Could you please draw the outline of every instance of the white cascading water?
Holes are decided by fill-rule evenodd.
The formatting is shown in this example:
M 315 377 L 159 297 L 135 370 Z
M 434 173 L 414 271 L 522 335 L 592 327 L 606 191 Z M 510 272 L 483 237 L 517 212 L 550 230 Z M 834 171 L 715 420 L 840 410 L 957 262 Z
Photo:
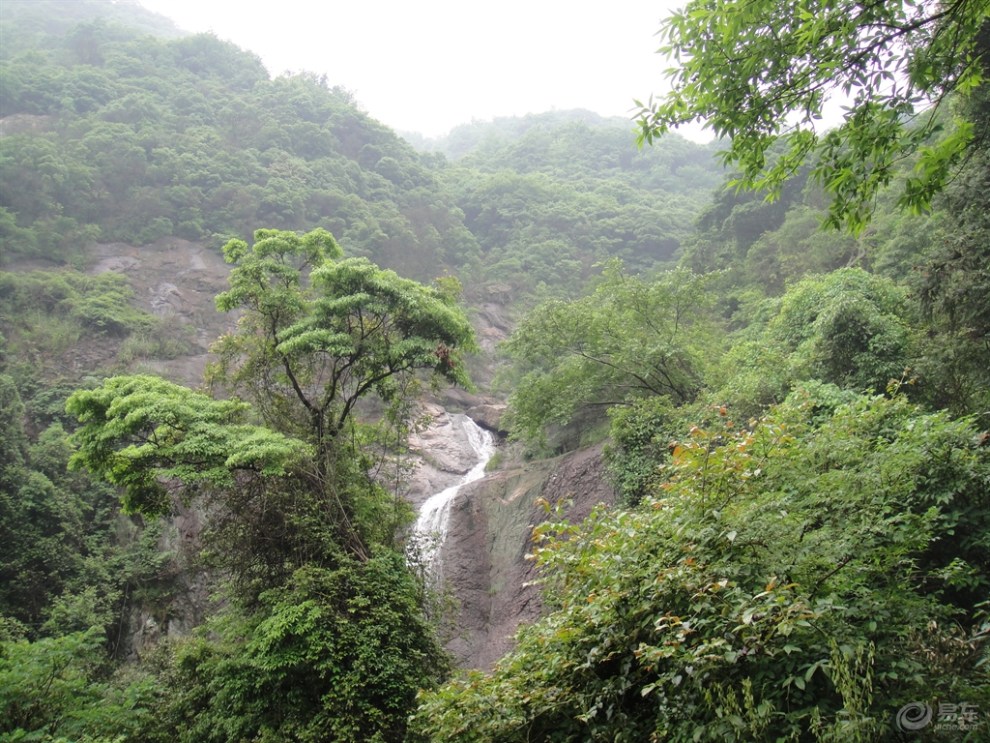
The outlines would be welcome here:
M 410 541 L 414 560 L 425 569 L 426 574 L 438 581 L 441 577 L 439 551 L 447 537 L 448 524 L 452 502 L 462 486 L 481 478 L 484 474 L 485 468 L 495 451 L 495 443 L 493 435 L 480 427 L 469 417 L 459 414 L 451 417 L 454 423 L 461 426 L 471 446 L 478 458 L 476 464 L 465 474 L 458 483 L 430 496 L 422 505 Z

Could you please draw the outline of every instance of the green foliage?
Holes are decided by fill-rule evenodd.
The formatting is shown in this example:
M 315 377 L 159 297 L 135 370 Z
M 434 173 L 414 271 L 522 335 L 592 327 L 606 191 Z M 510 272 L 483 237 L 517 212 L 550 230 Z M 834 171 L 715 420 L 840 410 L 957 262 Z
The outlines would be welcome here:
M 28 443 L 23 424 L 25 409 L 19 393 L 12 379 L 6 375 L 0 375 L 0 464 L 0 485 L 7 487 L 14 485 L 17 478 L 12 473 L 15 469 L 23 467 L 27 451 Z
M 628 121 L 604 119 L 588 112 L 574 111 L 523 117 L 461 127 L 435 145 L 456 158 L 456 163 L 441 173 L 482 252 L 480 269 L 485 278 L 508 285 L 521 296 L 535 294 L 568 295 L 580 289 L 597 273 L 597 263 L 609 257 L 620 257 L 630 270 L 651 270 L 670 263 L 688 237 L 694 216 L 721 175 L 708 148 L 674 138 L 649 151 L 636 153 Z
M 179 730 L 188 740 L 285 739 L 401 740 L 416 689 L 444 668 L 431 633 L 420 619 L 419 590 L 400 557 L 390 549 L 406 511 L 395 507 L 386 515 L 387 494 L 371 480 L 364 429 L 352 420 L 356 403 L 372 394 L 397 404 L 417 371 L 431 372 L 439 380 L 467 382 L 460 354 L 473 348 L 472 330 L 457 305 L 459 285 L 448 279 L 435 290 L 378 268 L 365 259 L 345 259 L 333 237 L 323 229 L 304 234 L 259 229 L 253 247 L 234 239 L 224 247 L 231 263 L 230 290 L 217 296 L 218 308 L 242 312 L 237 331 L 220 342 L 222 357 L 213 379 L 245 391 L 258 406 L 228 396 L 221 400 L 152 376 L 118 376 L 70 395 L 65 408 L 80 424 L 70 439 L 77 448 L 70 461 L 120 488 L 125 510 L 153 516 L 168 513 L 176 496 L 189 500 L 196 496 L 215 513 L 205 533 L 207 558 L 229 578 L 229 634 L 224 644 L 196 643 L 178 655 L 173 671 L 184 691 L 161 702 L 168 711 L 156 735 L 171 737 Z M 86 613 L 83 596 L 59 608 L 62 623 Z
M 0 20 L 0 26 L 6 42 L 0 52 L 0 60 L 43 47 L 44 41 L 53 35 L 70 34 L 70 43 L 66 51 L 81 62 L 92 63 L 99 57 L 92 52 L 110 39 L 133 36 L 134 32 L 174 37 L 181 34 L 171 21 L 139 6 L 129 4 L 107 3 L 100 0 L 77 0 L 67 3 L 62 0 L 33 0 L 9 4 Z
M 305 444 L 262 427 L 244 422 L 248 405 L 234 400 L 217 401 L 208 396 L 155 377 L 139 375 L 109 378 L 98 389 L 77 391 L 67 400 L 66 410 L 82 424 L 72 437 L 78 450 L 71 459 L 71 466 L 85 468 L 123 490 L 123 505 L 128 512 L 158 515 L 171 509 L 168 482 L 175 480 L 194 486 L 198 484 L 221 488 L 233 487 L 237 473 L 263 477 L 281 477 L 307 455 Z
M 765 232 L 747 251 L 745 257 L 745 272 L 748 283 L 762 287 L 770 294 L 781 294 L 787 286 L 809 275 L 823 274 L 856 264 L 863 248 L 857 239 L 847 233 L 821 231 L 821 211 L 808 207 L 797 206 L 788 210 L 782 224 L 771 232 Z
M 18 329 L 25 333 L 44 332 L 30 325 L 32 317 L 40 315 L 61 318 L 78 326 L 80 332 L 99 333 L 122 336 L 139 329 L 149 328 L 152 323 L 151 316 L 131 306 L 133 295 L 125 277 L 114 273 L 88 275 L 73 271 L 46 272 L 33 271 L 24 273 L 0 272 L 0 313 L 5 327 Z
M 157 711 L 158 723 L 144 733 L 152 740 L 207 741 L 252 740 L 265 741 L 316 740 L 397 742 L 404 740 L 407 716 L 418 689 L 435 686 L 446 670 L 446 662 L 422 620 L 418 603 L 418 590 L 399 554 L 387 552 L 366 562 L 346 562 L 333 570 L 301 568 L 286 585 L 263 596 L 264 613 L 248 617 L 222 616 L 211 625 L 221 639 L 193 639 L 177 644 L 169 670 L 169 685 L 176 690 Z
M 857 269 L 841 269 L 825 275 L 808 277 L 794 284 L 781 298 L 763 301 L 751 314 L 749 324 L 737 337 L 737 341 L 721 360 L 712 399 L 731 404 L 738 414 L 747 417 L 758 415 L 767 405 L 782 401 L 795 382 L 818 380 L 856 391 L 884 392 L 891 383 L 915 380 L 913 367 L 919 360 L 918 329 L 919 319 L 904 290 L 892 281 Z
M 0 734 L 8 741 L 78 741 L 82 743 L 119 743 L 126 740 L 141 740 L 141 729 L 149 724 L 151 704 L 158 694 L 153 679 L 139 672 L 112 676 L 108 669 L 99 628 L 94 628 L 30 642 L 23 640 L 0 640 Z
M 505 346 L 522 375 L 510 398 L 509 424 L 514 434 L 532 443 L 543 440 L 546 425 L 567 424 L 584 407 L 622 404 L 646 395 L 663 395 L 678 404 L 692 399 L 702 384 L 712 325 L 706 311 L 709 301 L 705 288 L 706 280 L 682 270 L 665 273 L 652 282 L 625 274 L 619 261 L 609 262 L 593 293 L 573 301 L 550 301 L 535 309 L 519 326 Z
M 636 153 L 628 123 L 570 111 L 467 126 L 437 145 L 449 155 L 421 155 L 356 109 L 350 95 L 307 73 L 270 79 L 257 57 L 208 35 L 166 40 L 89 18 L 133 14 L 150 31 L 165 31 L 128 4 L 79 1 L 55 15 L 39 0 L 0 17 L 4 136 L 0 141 L 0 260 L 18 270 L 0 275 L 0 715 L 0 734 L 15 740 L 616 740 L 874 739 L 892 736 L 891 715 L 906 701 L 941 699 L 987 705 L 988 461 L 978 425 L 860 392 L 891 393 L 908 377 L 912 397 L 963 415 L 987 410 L 987 178 L 986 11 L 982 4 L 694 3 L 665 25 L 665 43 L 687 62 L 666 102 L 644 106 L 643 138 L 703 114 L 733 142 L 724 158 L 742 173 L 701 208 L 720 175 L 707 148 L 676 138 Z M 544 572 L 548 611 L 497 669 L 426 693 L 407 737 L 417 688 L 434 689 L 448 669 L 422 613 L 423 596 L 394 545 L 412 510 L 371 479 L 378 456 L 400 442 L 420 380 L 467 384 L 464 356 L 476 347 L 451 276 L 426 288 L 370 261 L 422 278 L 456 268 L 476 301 L 568 296 L 593 283 L 582 299 L 544 301 L 510 339 L 513 434 L 561 450 L 612 424 L 606 458 L 624 508 L 597 510 L 586 524 L 540 526 L 534 552 Z M 172 332 L 134 307 L 123 277 L 22 270 L 25 260 L 77 264 L 91 241 L 247 236 L 257 223 L 276 227 L 226 243 L 232 278 L 217 307 L 240 315 L 237 329 L 218 343 L 213 396 L 146 376 L 114 377 L 63 402 L 65 382 L 47 386 L 67 355 L 80 370 L 92 357 L 84 342 L 118 349 L 118 363 L 183 347 Z M 204 505 L 203 564 L 225 578 L 225 607 L 196 638 L 165 645 L 139 669 L 113 675 L 136 605 L 162 619 L 176 590 L 174 553 L 161 550 L 167 522 L 122 518 L 118 492 L 85 476 L 85 468 L 123 490 L 125 508 L 147 515 L 167 512 L 178 495 Z M 853 96 L 842 127 L 828 134 L 814 129 L 830 85 Z M 829 220 L 859 229 L 875 207 L 873 226 L 854 236 L 817 232 L 830 195 Z M 954 171 L 931 219 L 900 214 L 897 205 L 925 206 Z M 954 88 L 957 123 L 939 103 Z M 770 202 L 732 187 L 766 187 Z M 678 259 L 681 270 L 637 277 Z M 513 308 L 485 307 L 499 323 Z M 346 259 L 328 229 L 352 248 Z
M 160 354 L 160 358 L 188 351 L 189 338 L 166 320 L 154 316 L 135 306 L 133 293 L 125 276 L 110 272 L 94 275 L 66 269 L 0 273 L 0 319 L 6 350 L 0 349 L 0 367 L 24 389 L 33 389 L 45 385 L 56 386 L 69 377 L 75 385 L 80 374 L 121 367 L 140 358 Z M 65 415 L 60 409 L 56 415 Z
M 915 210 L 930 207 L 932 196 L 943 188 L 972 140 L 973 127 L 966 121 L 946 122 L 938 110 L 950 92 L 966 97 L 982 84 L 980 34 L 989 16 L 983 3 L 858 3 L 851 0 L 808 0 L 784 5 L 770 0 L 751 2 L 697 0 L 663 21 L 661 51 L 672 56 L 679 66 L 669 72 L 673 90 L 656 103 L 649 101 L 641 110 L 641 140 L 649 142 L 682 123 L 704 120 L 720 138 L 731 140 L 722 158 L 741 171 L 736 183 L 741 187 L 766 189 L 771 200 L 779 194 L 782 183 L 811 158 L 813 178 L 831 195 L 828 222 L 859 230 L 866 226 L 877 192 L 890 183 L 899 161 L 917 152 L 920 156 L 915 171 L 905 184 L 900 203 Z M 840 125 L 822 133 L 822 117 L 834 101 L 848 102 Z M 772 149 L 784 137 L 783 152 Z
M 632 128 L 627 118 L 604 118 L 590 111 L 577 109 L 530 114 L 522 117 L 499 117 L 487 122 L 474 122 L 457 126 L 445 138 L 424 144 L 455 162 L 466 164 L 486 172 L 505 170 L 520 173 L 543 173 L 565 177 L 569 181 L 581 180 L 591 175 L 630 177 L 637 188 L 657 187 L 659 180 L 671 186 L 679 174 L 690 172 L 695 180 L 685 178 L 681 182 L 686 189 L 707 192 L 717 185 L 722 175 L 712 167 L 713 146 L 698 147 L 677 135 L 653 150 L 639 152 L 629 147 Z
M 738 264 L 763 234 L 780 228 L 788 214 L 788 210 L 800 199 L 805 183 L 805 173 L 801 172 L 781 190 L 778 198 L 771 202 L 761 199 L 755 194 L 733 188 L 731 183 L 723 183 L 710 200 L 710 204 L 697 216 L 695 233 L 686 243 L 680 264 L 699 273 L 738 269 Z
M 238 239 L 224 246 L 228 261 L 237 264 L 230 276 L 231 289 L 216 297 L 219 310 L 245 310 L 237 332 L 222 339 L 217 347 L 222 359 L 216 373 L 230 385 L 251 397 L 270 426 L 296 432 L 313 442 L 322 458 L 329 444 L 349 423 L 357 401 L 372 394 L 390 402 L 402 379 L 418 371 L 430 371 L 437 381 L 468 384 L 461 355 L 474 349 L 473 331 L 448 290 L 429 288 L 358 258 L 340 260 L 342 252 L 328 232 L 319 229 L 304 235 L 259 229 L 253 248 Z
M 417 154 L 395 134 L 358 111 L 352 99 L 309 73 L 270 79 L 259 58 L 211 35 L 166 39 L 141 33 L 97 21 L 73 28 L 69 21 L 130 14 L 135 24 L 145 26 L 148 18 L 140 8 L 104 2 L 80 2 L 58 23 L 35 17 L 20 2 L 3 18 L 5 37 L 20 43 L 6 45 L 0 65 L 6 135 L 0 143 L 0 176 L 5 184 L 0 205 L 13 219 L 0 220 L 0 229 L 12 238 L 4 258 L 41 256 L 61 262 L 93 239 L 145 244 L 173 234 L 193 241 L 217 234 L 247 236 L 258 222 L 294 230 L 325 223 L 357 250 L 421 278 L 436 255 L 463 262 L 473 256 L 473 239 Z
M 360 113 L 347 93 L 328 86 L 326 79 L 305 73 L 270 79 L 257 57 L 208 35 L 171 39 L 138 35 L 119 26 L 87 24 L 76 29 L 11 12 L 8 37 L 20 39 L 1 60 L 6 135 L 0 143 L 0 177 L 7 186 L 0 196 L 0 232 L 11 237 L 6 257 L 42 257 L 63 261 L 96 239 L 146 245 L 170 234 L 196 241 L 214 235 L 249 237 L 254 224 L 299 231 L 320 224 L 346 242 L 352 253 L 422 281 L 445 268 L 504 283 L 527 297 L 546 285 L 577 289 L 594 273 L 593 264 L 609 255 L 621 256 L 631 268 L 651 268 L 670 261 L 690 230 L 690 222 L 720 174 L 711 150 L 677 138 L 648 152 L 636 152 L 630 121 L 572 112 L 500 121 L 455 134 L 438 146 L 465 158 L 450 168 L 442 157 L 421 156 L 392 132 Z M 120 16 L 117 5 L 86 3 L 68 17 Z M 136 24 L 148 20 L 134 8 Z
M 960 176 L 948 189 L 940 206 L 944 217 L 936 226 L 928 259 L 918 272 L 917 291 L 923 313 L 931 329 L 925 372 L 931 377 L 941 383 L 934 388 L 933 403 L 938 406 L 946 406 L 959 413 L 984 413 L 989 409 L 990 371 L 990 243 L 990 150 L 984 138 L 979 149 L 967 163 Z M 985 127 L 990 123 L 986 96 L 978 98 L 984 109 L 974 106 L 973 113 L 983 117 L 977 120 Z
M 196 354 L 195 337 L 195 328 L 189 325 L 184 325 L 177 317 L 158 318 L 150 329 L 134 331 L 123 340 L 117 350 L 117 362 L 126 366 L 138 361 L 150 359 L 173 359 Z
M 72 451 L 67 434 L 58 421 L 29 436 L 26 429 L 36 431 L 45 424 L 37 397 L 23 405 L 10 377 L 0 376 L 0 393 L 9 416 L 2 421 L 6 437 L 0 444 L 0 563 L 0 615 L 20 623 L 29 639 L 102 627 L 107 633 L 107 650 L 116 654 L 129 611 L 127 596 L 137 586 L 157 581 L 166 570 L 162 562 L 147 563 L 140 552 L 129 548 L 122 538 L 127 526 L 120 518 L 118 498 L 110 488 L 66 469 Z
M 557 524 L 538 527 L 534 533 L 536 559 L 543 568 L 551 612 L 519 635 L 518 646 L 488 675 L 475 674 L 424 696 L 413 724 L 422 739 L 450 741 L 601 740 L 671 740 L 879 739 L 893 734 L 892 714 L 913 699 L 948 698 L 986 704 L 985 632 L 976 608 L 986 597 L 988 560 L 987 481 L 990 459 L 970 423 L 922 413 L 902 400 L 862 397 L 834 408 L 828 399 L 800 393 L 749 429 L 741 429 L 721 410 L 680 437 L 663 481 L 636 510 L 598 510 L 582 525 Z
M 609 442 L 605 450 L 606 462 L 624 505 L 635 505 L 645 493 L 652 489 L 662 476 L 662 468 L 670 448 L 676 436 L 677 425 L 675 421 L 683 417 L 666 397 L 646 397 L 634 401 L 627 405 L 614 407 L 608 410 L 610 421 Z
M 819 278 L 808 278 L 798 283 L 782 297 L 779 314 L 768 325 L 768 336 L 794 352 L 793 363 L 805 369 L 808 376 L 849 388 L 883 391 L 890 381 L 900 379 L 906 370 L 910 356 L 910 327 L 911 315 L 904 292 L 891 282 L 857 269 L 844 269 Z
M 66 468 L 72 448 L 60 423 L 54 422 L 38 434 L 40 401 L 32 398 L 24 406 L 10 377 L 0 376 L 0 410 L 4 411 L 0 457 L 0 657 L 0 736 L 5 740 L 73 740 L 108 743 L 130 734 L 146 720 L 152 686 L 138 673 L 127 679 L 113 679 L 110 658 L 124 651 L 119 645 L 128 625 L 132 597 L 141 595 L 142 587 L 160 580 L 169 556 L 157 552 L 157 540 L 131 547 L 121 543 L 126 524 L 119 520 L 116 496 L 110 489 Z
M 374 542 L 390 543 L 394 535 L 383 525 L 397 526 L 394 519 L 381 520 L 383 492 L 365 474 L 374 468 L 367 454 L 375 443 L 361 440 L 355 431 L 355 410 L 360 401 L 376 397 L 387 406 L 403 406 L 402 394 L 419 373 L 430 373 L 432 381 L 469 384 L 462 356 L 475 348 L 472 328 L 457 304 L 457 286 L 448 280 L 435 289 L 404 279 L 361 258 L 343 259 L 339 246 L 327 231 L 318 229 L 303 235 L 278 230 L 258 230 L 253 247 L 237 239 L 226 244 L 225 255 L 235 266 L 230 275 L 230 290 L 217 296 L 218 309 L 243 311 L 236 331 L 217 342 L 219 361 L 210 373 L 213 382 L 250 399 L 267 427 L 307 443 L 313 449 L 289 492 L 307 491 L 318 496 L 316 521 L 352 552 L 367 557 Z M 310 524 L 305 507 L 288 509 Z M 322 542 L 319 531 L 304 525 L 303 532 Z M 327 554 L 322 546 L 315 554 Z

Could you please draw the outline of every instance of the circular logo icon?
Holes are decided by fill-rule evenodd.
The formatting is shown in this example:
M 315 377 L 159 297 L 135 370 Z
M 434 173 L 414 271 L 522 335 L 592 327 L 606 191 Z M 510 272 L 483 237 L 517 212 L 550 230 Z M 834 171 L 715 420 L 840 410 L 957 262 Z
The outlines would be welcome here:
M 928 704 L 920 702 L 914 702 L 904 705 L 897 713 L 895 719 L 895 723 L 898 729 L 905 732 L 921 730 L 931 722 L 933 714 L 932 707 Z

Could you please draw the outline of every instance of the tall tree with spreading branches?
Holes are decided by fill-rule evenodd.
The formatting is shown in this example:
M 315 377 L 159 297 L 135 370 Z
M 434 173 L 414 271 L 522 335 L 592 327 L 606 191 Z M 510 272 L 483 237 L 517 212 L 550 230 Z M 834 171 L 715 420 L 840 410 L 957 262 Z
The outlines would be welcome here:
M 370 396 L 391 402 L 403 379 L 419 373 L 430 373 L 436 381 L 469 384 L 460 355 L 474 348 L 473 330 L 456 301 L 456 287 L 433 288 L 402 278 L 361 258 L 345 259 L 331 233 L 318 229 L 306 234 L 274 230 L 257 230 L 253 247 L 234 239 L 223 248 L 227 260 L 234 264 L 229 289 L 216 297 L 219 310 L 240 312 L 236 330 L 217 342 L 218 359 L 209 378 L 225 392 L 223 401 L 152 377 L 118 377 L 107 380 L 99 389 L 76 391 L 67 407 L 83 424 L 74 436 L 79 448 L 74 461 L 124 488 L 125 505 L 131 510 L 155 515 L 170 508 L 169 490 L 192 486 L 245 494 L 248 480 L 267 493 L 276 481 L 326 504 L 340 543 L 359 556 L 366 556 L 370 547 L 356 522 L 354 501 L 346 493 L 360 473 L 355 467 L 361 456 L 350 438 L 340 435 L 353 427 L 356 404 Z

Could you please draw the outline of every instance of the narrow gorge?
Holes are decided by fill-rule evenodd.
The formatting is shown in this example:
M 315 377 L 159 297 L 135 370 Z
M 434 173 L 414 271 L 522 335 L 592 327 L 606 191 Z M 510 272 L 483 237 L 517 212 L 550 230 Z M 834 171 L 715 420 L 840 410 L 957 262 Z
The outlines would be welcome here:
M 416 559 L 427 565 L 433 587 L 446 596 L 449 616 L 445 619 L 446 645 L 460 668 L 489 668 L 508 647 L 519 624 L 537 618 L 540 605 L 534 565 L 524 557 L 531 549 L 531 529 L 548 515 L 535 502 L 541 497 L 552 503 L 571 502 L 567 515 L 581 519 L 597 502 L 614 502 L 614 493 L 604 480 L 600 449 L 584 450 L 550 460 L 520 461 L 509 444 L 497 467 L 490 464 L 503 435 L 498 421 L 504 406 L 495 399 L 452 389 L 440 400 L 420 403 L 419 415 L 429 423 L 410 436 L 410 473 L 403 495 L 419 513 L 412 532 Z M 110 271 L 126 277 L 141 308 L 173 324 L 176 332 L 192 339 L 187 353 L 165 360 L 142 360 L 139 367 L 194 386 L 202 380 L 211 339 L 229 330 L 230 318 L 215 312 L 211 299 L 226 287 L 228 268 L 219 255 L 197 244 L 173 238 L 155 243 L 154 249 L 141 251 L 124 243 L 94 245 L 88 259 L 93 274 Z M 161 548 L 174 556 L 177 589 L 166 607 L 135 606 L 130 620 L 129 655 L 147 654 L 163 636 L 182 636 L 202 621 L 209 609 L 207 585 L 196 566 L 204 515 L 181 506 L 164 531 Z M 508 332 L 502 305 L 489 301 L 475 317 L 475 328 L 488 355 Z M 83 360 L 70 351 L 71 364 L 94 363 L 92 346 Z

